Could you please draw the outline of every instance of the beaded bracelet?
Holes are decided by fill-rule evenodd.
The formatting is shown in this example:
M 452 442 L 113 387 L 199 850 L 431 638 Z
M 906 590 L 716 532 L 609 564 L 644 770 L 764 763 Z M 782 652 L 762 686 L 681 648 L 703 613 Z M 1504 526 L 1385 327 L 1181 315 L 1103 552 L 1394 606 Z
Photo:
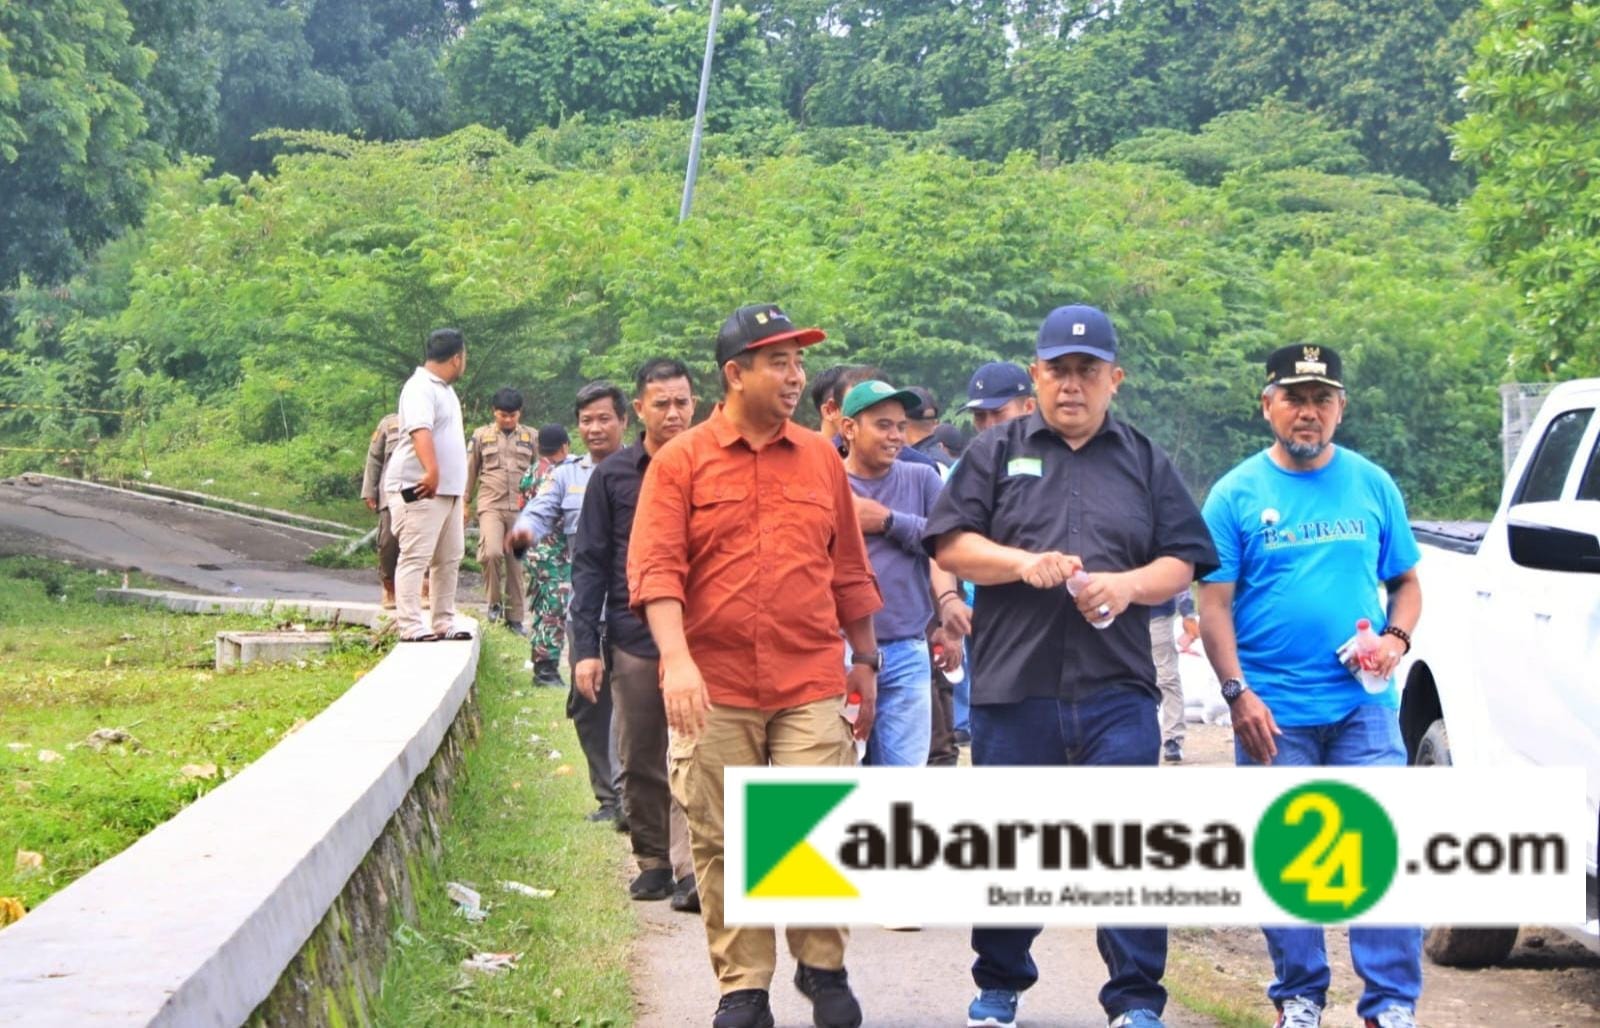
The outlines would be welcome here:
M 1380 634 L 1391 635 L 1401 640 L 1405 646 L 1405 653 L 1409 653 L 1412 644 L 1410 635 L 1404 630 L 1392 624 L 1385 627 Z

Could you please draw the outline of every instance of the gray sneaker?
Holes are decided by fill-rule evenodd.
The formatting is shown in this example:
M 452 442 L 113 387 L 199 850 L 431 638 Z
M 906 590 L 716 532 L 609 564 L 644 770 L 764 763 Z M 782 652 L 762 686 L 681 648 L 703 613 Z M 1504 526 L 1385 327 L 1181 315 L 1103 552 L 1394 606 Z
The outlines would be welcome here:
M 1284 1002 L 1279 1009 L 1279 1015 L 1274 1028 L 1320 1028 L 1322 1009 L 1321 1005 L 1306 997 L 1292 997 Z

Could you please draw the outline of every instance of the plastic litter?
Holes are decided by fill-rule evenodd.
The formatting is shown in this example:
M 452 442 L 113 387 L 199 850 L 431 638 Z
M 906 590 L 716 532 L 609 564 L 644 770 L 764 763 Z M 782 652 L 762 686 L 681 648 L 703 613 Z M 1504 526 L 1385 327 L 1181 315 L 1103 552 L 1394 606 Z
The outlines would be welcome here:
M 545 899 L 552 898 L 555 894 L 555 890 L 551 889 L 536 888 L 517 881 L 501 881 L 497 883 L 503 890 L 536 899 Z
M 42 869 L 44 862 L 44 857 L 42 853 L 21 849 L 17 849 L 15 860 L 15 867 L 18 872 L 30 872 Z
M 487 918 L 488 910 L 483 904 L 481 896 L 477 891 L 454 881 L 446 884 L 446 895 L 457 904 L 456 914 L 473 923 L 481 922 Z
M 101 752 L 107 747 L 113 745 L 129 745 L 135 748 L 140 748 L 140 742 L 123 728 L 99 728 L 90 734 L 85 740 L 85 744 L 97 752 Z
M 471 958 L 462 961 L 460 966 L 463 970 L 492 975 L 516 969 L 518 960 L 522 957 L 521 953 L 505 953 L 483 952 L 474 954 Z
M 37 754 L 37 761 L 44 764 L 58 762 L 64 759 L 61 754 L 53 750 L 47 749 L 40 749 Z

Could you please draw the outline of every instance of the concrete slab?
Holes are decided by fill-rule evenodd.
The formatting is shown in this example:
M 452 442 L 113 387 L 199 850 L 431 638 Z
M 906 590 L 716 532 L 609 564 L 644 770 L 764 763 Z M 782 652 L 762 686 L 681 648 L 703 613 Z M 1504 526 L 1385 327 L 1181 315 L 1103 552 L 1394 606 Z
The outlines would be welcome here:
M 228 781 L 0 933 L 0 1025 L 60 1026 L 109 1025 L 231 1026 L 241 1024 L 267 995 L 330 907 L 440 745 L 474 681 L 480 642 L 403 643 L 314 720 Z
M 217 670 L 256 663 L 282 663 L 293 662 L 331 650 L 337 639 L 336 633 L 324 631 L 303 631 L 228 631 L 216 633 L 214 666 Z
M 97 602 L 130 604 L 165 608 L 176 612 L 200 614 L 233 613 L 332 624 L 361 625 L 377 628 L 391 620 L 392 612 L 374 603 L 293 599 L 202 595 L 174 591 L 127 588 L 96 589 Z

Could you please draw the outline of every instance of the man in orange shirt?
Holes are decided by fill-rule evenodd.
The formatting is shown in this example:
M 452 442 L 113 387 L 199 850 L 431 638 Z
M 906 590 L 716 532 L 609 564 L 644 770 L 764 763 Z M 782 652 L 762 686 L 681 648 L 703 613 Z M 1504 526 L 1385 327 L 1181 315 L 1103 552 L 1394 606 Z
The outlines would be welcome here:
M 646 472 L 629 547 L 628 582 L 631 606 L 645 618 L 660 652 L 663 696 L 671 729 L 670 776 L 673 793 L 686 810 L 710 956 L 722 993 L 712 1028 L 773 1028 L 768 992 L 775 967 L 775 934 L 770 927 L 729 927 L 723 923 L 723 770 L 731 766 L 852 766 L 856 760 L 851 727 L 841 716 L 847 688 L 862 697 L 853 737 L 866 740 L 871 730 L 880 660 L 871 617 L 881 606 L 844 469 L 828 440 L 790 420 L 806 384 L 801 349 L 826 338 L 819 329 L 797 329 L 775 304 L 743 306 L 726 320 L 715 342 L 726 397 L 707 420 L 663 445 Z M 813 1002 L 814 1024 L 823 1028 L 857 1028 L 863 1019 L 843 965 L 847 931 L 840 928 L 790 928 L 786 936 L 798 966 L 794 984 Z M 854 656 L 846 674 L 843 632 Z

